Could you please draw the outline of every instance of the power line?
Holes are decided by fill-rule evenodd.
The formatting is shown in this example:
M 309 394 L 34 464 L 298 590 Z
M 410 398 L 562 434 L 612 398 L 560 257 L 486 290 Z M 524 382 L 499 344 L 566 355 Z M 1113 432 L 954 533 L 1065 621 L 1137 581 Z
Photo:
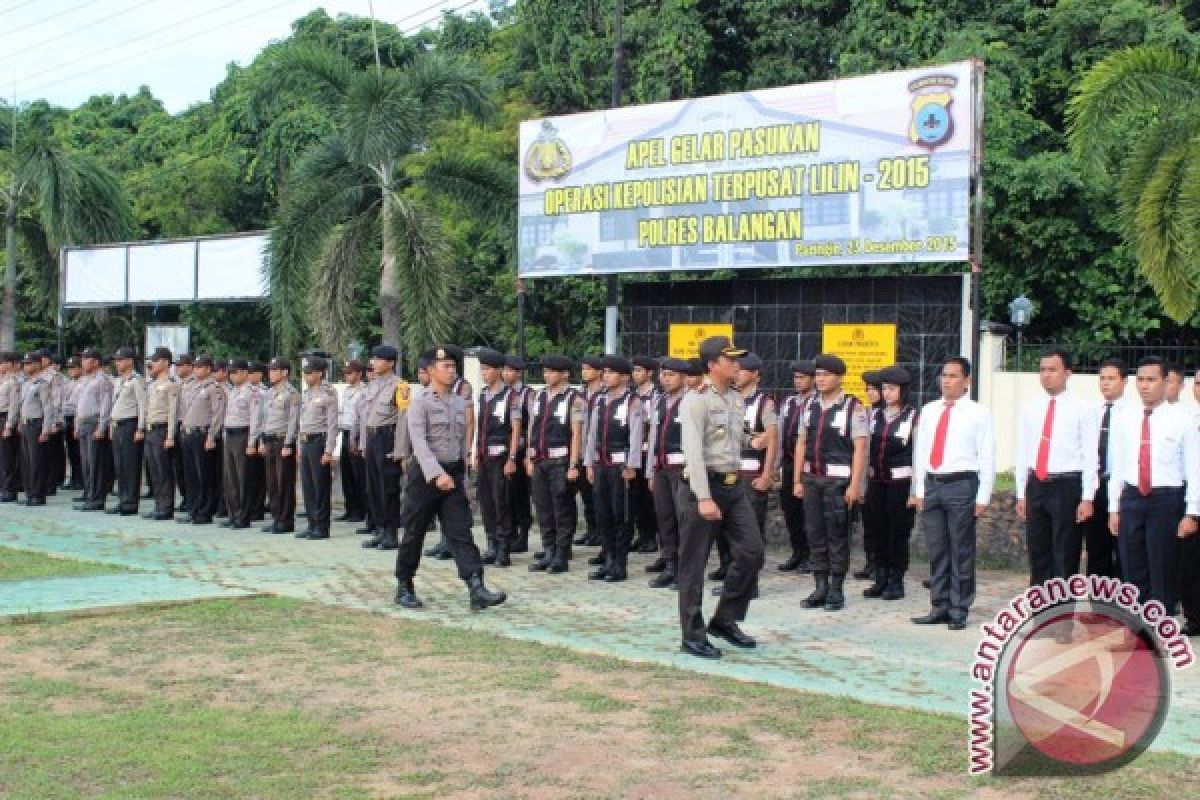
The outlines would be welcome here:
M 13 51 L 6 54 L 9 58 L 35 50 L 45 45 L 62 39 L 103 22 L 122 16 L 137 9 L 158 1 L 159 0 L 141 0 L 130 6 L 94 20 L 76 28 L 72 28 L 19 50 Z
M 8 37 L 25 30 L 39 26 L 46 22 L 54 20 L 90 5 L 93 5 L 100 0 L 85 0 L 77 5 L 31 22 L 21 26 L 5 30 L 0 33 L 0 37 Z

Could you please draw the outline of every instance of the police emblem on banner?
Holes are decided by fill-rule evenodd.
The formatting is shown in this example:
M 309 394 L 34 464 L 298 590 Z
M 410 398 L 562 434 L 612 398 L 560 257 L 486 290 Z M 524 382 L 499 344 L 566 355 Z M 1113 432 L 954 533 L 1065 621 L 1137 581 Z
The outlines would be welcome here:
M 558 135 L 558 131 L 549 120 L 544 120 L 537 138 L 531 144 L 526 152 L 523 164 L 527 177 L 536 182 L 560 178 L 569 173 L 573 164 L 572 156 L 564 141 Z
M 922 77 L 909 83 L 909 90 L 913 96 L 910 104 L 912 112 L 908 134 L 910 139 L 914 144 L 930 149 L 934 149 L 949 140 L 954 130 L 950 107 L 953 100 L 953 91 L 957 86 L 958 80 L 956 76 L 942 74 Z

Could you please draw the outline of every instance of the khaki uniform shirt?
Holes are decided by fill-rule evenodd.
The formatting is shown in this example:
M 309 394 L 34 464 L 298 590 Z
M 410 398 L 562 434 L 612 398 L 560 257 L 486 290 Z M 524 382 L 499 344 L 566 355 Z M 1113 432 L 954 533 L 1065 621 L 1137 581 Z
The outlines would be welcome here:
M 26 421 L 41 420 L 40 433 L 47 435 L 51 434 L 54 423 L 54 418 L 51 407 L 51 390 L 49 382 L 40 374 L 30 379 L 26 379 L 21 386 L 16 422 L 10 415 L 8 428 L 17 428 Z
M 93 374 L 80 377 L 77 401 L 76 420 L 76 432 L 78 433 L 81 420 L 96 416 L 96 430 L 108 432 L 113 398 L 112 379 L 105 371 L 98 368 Z
M 197 381 L 194 377 L 189 377 L 179 381 L 178 408 L 177 414 L 180 425 L 185 417 L 192 398 Z
M 322 434 L 326 436 L 324 448 L 326 454 L 333 455 L 336 448 L 339 421 L 337 391 L 331 386 L 323 382 L 315 388 L 305 388 L 301 399 L 298 424 L 301 438 Z
M 411 386 L 393 373 L 382 377 L 375 377 L 370 381 L 360 402 L 359 449 L 365 450 L 370 429 L 391 425 L 395 426 L 392 456 L 407 456 L 411 454 L 409 429 L 406 423 L 413 395 Z
M 464 460 L 466 455 L 464 448 L 467 429 L 466 413 L 469 401 L 463 396 L 452 393 L 440 394 L 430 388 L 414 394 L 407 415 L 407 427 L 412 449 L 426 481 L 431 481 L 445 472 L 441 465 Z
M 131 418 L 137 420 L 137 429 L 141 430 L 145 428 L 147 400 L 145 386 L 142 377 L 135 372 L 131 372 L 128 376 L 118 376 L 113 383 L 113 399 L 111 411 L 111 427 L 115 428 L 115 423 Z
M 223 425 L 225 429 L 236 428 L 249 428 L 256 408 L 256 398 L 254 389 L 246 382 L 239 386 L 235 386 L 227 392 L 227 397 L 224 421 Z
M 685 471 L 691 488 L 698 500 L 711 499 L 708 472 L 736 473 L 740 465 L 740 458 L 745 439 L 743 421 L 745 405 L 742 395 L 731 386 L 722 394 L 711 387 L 702 392 L 687 392 L 680 405 L 681 441 L 685 464 Z
M 173 439 L 178 421 L 180 384 L 167 376 L 163 376 L 152 383 L 148 391 L 146 422 L 147 428 L 156 424 L 167 424 L 167 437 Z
M 225 413 L 226 398 L 224 390 L 210 377 L 203 380 L 192 381 L 190 397 L 186 412 L 183 416 L 182 425 L 185 430 L 195 428 L 207 428 L 207 439 L 215 441 L 222 432 Z
M 257 447 L 262 436 L 269 435 L 283 437 L 285 447 L 290 448 L 294 447 L 298 429 L 300 394 L 289 382 L 285 381 L 278 385 L 270 387 L 261 395 L 258 413 L 252 417 L 249 444 Z

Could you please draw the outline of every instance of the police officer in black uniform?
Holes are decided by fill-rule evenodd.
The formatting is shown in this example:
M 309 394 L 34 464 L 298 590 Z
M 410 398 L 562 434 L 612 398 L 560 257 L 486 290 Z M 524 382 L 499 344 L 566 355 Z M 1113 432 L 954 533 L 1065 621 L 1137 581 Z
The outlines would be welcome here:
M 502 375 L 506 362 L 505 354 L 484 347 L 478 353 L 483 383 L 479 395 L 476 432 L 477 501 L 480 507 L 488 548 L 483 558 L 485 564 L 506 567 L 511 565 L 510 553 L 516 538 L 510 483 L 515 479 L 523 418 L 521 396 L 504 382 Z
M 567 572 L 578 515 L 575 500 L 575 487 L 582 463 L 584 403 L 580 392 L 568 384 L 573 361 L 562 355 L 550 354 L 540 359 L 547 387 L 534 395 L 529 405 L 530 418 L 527 431 L 528 453 L 526 469 L 531 476 L 534 505 L 542 538 L 543 554 L 529 566 L 529 571 Z
M 903 367 L 891 366 L 878 373 L 883 401 L 880 407 L 871 412 L 868 484 L 863 513 L 864 528 L 874 526 L 882 535 L 877 545 L 873 585 L 864 590 L 863 597 L 896 600 L 904 597 L 903 579 L 909 564 L 909 545 L 915 514 L 908 501 L 911 490 L 913 451 L 915 441 L 918 411 L 908 402 L 911 375 Z
M 679 540 L 679 525 L 676 498 L 682 479 L 684 461 L 679 410 L 687 389 L 685 385 L 686 377 L 696 371 L 690 361 L 666 357 L 660 364 L 659 373 L 662 390 L 658 394 L 650 411 L 649 443 L 646 471 L 657 518 L 662 554 L 660 558 L 645 568 L 647 572 L 659 574 L 648 583 L 651 588 L 677 588 L 677 579 Z
M 807 359 L 791 363 L 794 394 L 785 399 L 780 409 L 779 430 L 780 443 L 778 460 L 781 467 L 781 480 L 779 493 L 780 505 L 792 550 L 791 556 L 777 567 L 781 571 L 810 572 L 807 533 L 804 520 L 803 500 L 794 496 L 793 489 L 797 472 L 795 458 L 797 441 L 808 405 L 813 396 L 813 382 L 815 367 L 812 361 Z

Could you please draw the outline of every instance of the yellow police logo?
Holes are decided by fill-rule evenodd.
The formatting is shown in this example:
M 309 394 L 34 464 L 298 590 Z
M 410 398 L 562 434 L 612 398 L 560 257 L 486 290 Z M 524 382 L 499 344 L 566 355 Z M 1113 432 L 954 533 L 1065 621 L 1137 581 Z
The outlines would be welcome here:
M 411 394 L 410 386 L 407 382 L 401 381 L 396 385 L 395 396 L 395 405 L 399 411 L 407 411 L 409 407 Z
M 953 100 L 952 90 L 958 85 L 957 77 L 950 75 L 929 75 L 913 81 L 908 86 L 913 95 L 911 102 L 912 115 L 908 133 L 910 141 L 917 145 L 930 149 L 934 149 L 949 140 L 954 130 L 950 107 Z
M 557 130 L 549 120 L 544 120 L 539 134 L 526 151 L 524 162 L 524 169 L 527 176 L 535 182 L 561 178 L 569 173 L 573 165 L 572 156 L 564 141 L 558 136 Z

